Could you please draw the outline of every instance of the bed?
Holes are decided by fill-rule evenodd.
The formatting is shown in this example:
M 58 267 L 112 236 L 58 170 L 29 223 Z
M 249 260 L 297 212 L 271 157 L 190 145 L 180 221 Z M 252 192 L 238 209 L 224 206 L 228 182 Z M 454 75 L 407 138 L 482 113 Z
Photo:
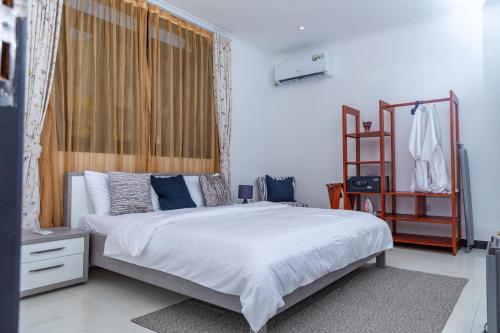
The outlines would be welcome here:
M 378 267 L 385 268 L 385 251 L 393 247 L 392 236 L 386 223 L 371 215 L 354 211 L 305 208 L 297 208 L 266 202 L 218 207 L 189 208 L 180 210 L 116 216 L 101 216 L 93 214 L 93 207 L 86 188 L 83 174 L 70 173 L 65 176 L 65 223 L 72 228 L 85 228 L 91 232 L 90 249 L 90 264 L 243 314 L 249 323 L 251 332 L 266 332 L 266 324 L 269 319 L 330 284 L 374 258 Z

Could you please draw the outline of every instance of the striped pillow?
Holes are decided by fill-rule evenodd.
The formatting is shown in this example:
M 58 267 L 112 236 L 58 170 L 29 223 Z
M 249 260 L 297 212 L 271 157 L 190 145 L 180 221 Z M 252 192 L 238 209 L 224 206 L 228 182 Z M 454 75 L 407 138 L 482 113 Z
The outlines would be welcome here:
M 227 183 L 224 178 L 220 175 L 200 175 L 200 183 L 202 190 L 206 207 L 212 207 L 224 205 L 228 205 L 232 204 L 230 190 Z
M 109 183 L 111 198 L 111 215 L 120 215 L 134 213 L 144 213 L 152 211 L 152 207 L 150 174 L 140 174 L 116 172 L 109 172 Z

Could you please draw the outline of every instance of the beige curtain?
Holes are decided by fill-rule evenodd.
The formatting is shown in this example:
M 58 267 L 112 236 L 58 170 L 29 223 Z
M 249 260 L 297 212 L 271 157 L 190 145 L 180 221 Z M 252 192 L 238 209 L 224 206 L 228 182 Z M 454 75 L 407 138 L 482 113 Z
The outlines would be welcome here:
M 150 124 L 151 132 L 151 168 L 156 169 L 187 172 L 208 171 L 218 170 L 218 149 L 213 90 L 212 33 L 171 15 L 155 6 L 151 6 L 149 13 L 149 34 L 148 53 L 151 90 Z M 165 155 L 173 158 L 164 159 Z
M 218 152 L 211 80 L 205 78 L 212 70 L 211 35 L 147 5 L 146 0 L 65 0 L 60 42 L 50 104 L 42 138 L 43 153 L 40 161 L 42 206 L 40 218 L 42 226 L 57 226 L 63 224 L 63 175 L 67 172 L 80 172 L 84 170 L 146 172 L 213 172 L 218 170 Z
M 213 55 L 214 69 L 214 92 L 215 96 L 217 124 L 220 150 L 220 167 L 221 173 L 225 176 L 228 183 L 231 181 L 230 164 L 230 151 L 231 131 L 232 109 L 232 92 L 231 69 L 231 40 L 223 36 L 216 34 L 214 37 Z
M 29 12 L 28 37 L 27 41 L 28 49 L 28 66 L 26 90 L 27 101 L 24 120 L 23 184 L 23 202 L 22 227 L 26 229 L 33 229 L 39 227 L 40 198 L 39 193 L 39 168 L 38 161 L 41 153 L 40 138 L 46 114 L 56 59 L 56 53 L 59 36 L 62 7 L 62 0 L 38 0 L 30 3 Z

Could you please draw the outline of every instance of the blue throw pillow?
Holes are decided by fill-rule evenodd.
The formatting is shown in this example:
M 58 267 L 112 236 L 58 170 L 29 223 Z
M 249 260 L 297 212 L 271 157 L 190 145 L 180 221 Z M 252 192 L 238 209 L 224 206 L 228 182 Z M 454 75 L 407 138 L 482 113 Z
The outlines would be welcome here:
M 196 206 L 190 195 L 183 176 L 179 175 L 180 176 L 168 177 L 159 177 L 151 176 L 151 185 L 159 197 L 160 210 L 171 210 L 185 208 L 195 208 Z
M 289 177 L 284 179 L 276 179 L 266 175 L 267 200 L 273 202 L 295 202 L 294 196 L 293 177 Z

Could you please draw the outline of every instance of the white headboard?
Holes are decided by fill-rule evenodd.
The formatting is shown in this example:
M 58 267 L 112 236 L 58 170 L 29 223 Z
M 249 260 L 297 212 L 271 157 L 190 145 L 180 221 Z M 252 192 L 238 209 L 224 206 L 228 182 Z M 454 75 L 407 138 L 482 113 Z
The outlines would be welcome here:
M 64 225 L 71 228 L 79 228 L 80 224 L 80 219 L 85 216 L 95 212 L 89 193 L 86 186 L 84 175 L 83 173 L 67 173 L 65 176 L 64 208 Z
M 94 207 L 85 183 L 84 173 L 71 172 L 65 174 L 64 195 L 64 225 L 71 228 L 79 228 L 81 218 L 87 215 L 95 213 Z M 154 173 L 155 176 L 174 176 L 179 175 L 179 173 Z M 187 176 L 200 175 L 199 173 L 181 173 Z

